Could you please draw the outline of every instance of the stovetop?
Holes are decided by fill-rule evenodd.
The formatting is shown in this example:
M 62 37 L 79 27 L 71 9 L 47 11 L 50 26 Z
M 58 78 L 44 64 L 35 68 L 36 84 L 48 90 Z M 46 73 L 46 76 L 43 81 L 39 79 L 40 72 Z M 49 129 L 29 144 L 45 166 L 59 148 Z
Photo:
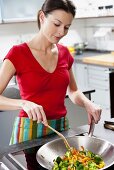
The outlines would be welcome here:
M 43 142 L 37 139 L 37 140 L 30 141 L 27 143 L 22 143 L 20 146 L 20 143 L 18 147 L 18 145 L 15 145 L 8 149 L 11 151 L 12 151 L 12 154 L 14 150 L 18 152 L 17 153 L 21 150 L 23 150 L 23 148 L 26 148 L 26 150 L 29 144 L 31 147 L 31 148 L 38 144 L 38 140 L 40 145 L 42 143 L 43 146 L 43 143 L 47 143 L 48 141 L 47 137 Z M 21 167 L 20 169 L 19 166 L 18 162 L 17 165 L 15 163 L 15 167 L 18 167 L 16 170 L 25 170 Z M 114 169 L 114 165 L 113 165 L 110 167 L 106 169 L 110 170 Z M 7 160 L 10 161 L 11 161 L 11 159 L 9 155 L 8 156 L 6 155 Z M 87 132 L 85 133 L 78 134 L 81 135 L 83 136 L 89 134 Z M 75 134 L 74 133 L 73 131 L 70 131 L 70 134 L 71 136 Z M 70 135 L 69 134 L 65 134 L 64 132 L 64 134 L 66 137 Z M 7 154 L 8 151 L 7 150 L 5 154 Z M 77 135 L 76 132 L 75 135 Z M 14 164 L 14 163 L 15 162 L 11 163 Z

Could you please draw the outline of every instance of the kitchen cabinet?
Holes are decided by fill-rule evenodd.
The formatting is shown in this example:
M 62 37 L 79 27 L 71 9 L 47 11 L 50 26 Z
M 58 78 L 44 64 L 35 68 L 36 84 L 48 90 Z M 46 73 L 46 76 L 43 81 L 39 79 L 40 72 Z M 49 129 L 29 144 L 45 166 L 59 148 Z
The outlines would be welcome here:
M 3 22 L 11 22 L 28 21 L 35 21 L 37 17 L 37 12 L 41 7 L 42 3 L 43 5 L 44 0 L 33 0 L 28 2 L 28 0 L 23 0 L 22 2 L 19 0 L 9 0 L 11 1 L 7 0 L 1 0 L 2 16 Z
M 73 70 L 77 85 L 78 85 L 79 89 L 88 89 L 88 68 L 87 64 L 79 63 L 75 62 L 73 66 L 74 67 Z
M 19 110 L 9 111 L 11 110 L 7 111 L 8 110 L 4 111 L 0 110 L 0 135 L 2 136 L 0 140 L 0 146 L 4 147 L 9 145 L 11 135 L 14 121 L 16 116 L 18 116 L 19 112 Z M 12 86 L 8 86 L 5 90 L 2 95 L 6 97 L 16 99 L 20 99 L 20 94 L 19 90 L 16 85 L 10 85 Z
M 112 69 L 109 67 L 101 66 L 97 65 L 78 63 L 79 62 L 75 63 L 75 68 L 74 66 L 75 73 L 74 71 L 76 81 L 79 88 L 80 89 L 84 89 L 82 88 L 86 87 L 89 89 L 95 89 L 95 93 L 92 93 L 91 96 L 91 100 L 96 104 L 100 105 L 103 111 L 102 113 L 102 117 L 101 121 L 107 120 L 108 119 L 112 117 L 114 117 L 114 81 L 114 69 Z
M 84 107 L 79 107 L 81 106 L 76 105 L 73 103 L 72 102 L 69 98 L 70 97 L 66 97 L 65 99 L 65 103 L 67 110 L 67 115 L 69 122 L 70 128 L 73 128 L 71 129 L 78 127 L 76 126 L 80 126 L 83 125 L 88 124 L 88 120 L 87 113 Z M 83 90 L 84 95 L 89 99 L 91 99 L 91 97 L 92 93 L 96 93 L 95 92 L 94 90 L 85 90 L 87 89 Z
M 101 107 L 105 108 L 105 109 L 110 111 L 110 93 L 109 88 L 110 90 L 109 85 L 109 68 L 105 67 L 96 66 L 88 65 L 88 86 L 95 89 L 97 91 L 93 94 L 92 94 L 91 98 L 96 104 L 100 104 L 101 106 Z
M 102 118 L 106 120 L 114 117 L 114 96 L 113 98 L 114 92 L 114 70 L 108 67 L 97 66 L 93 65 L 88 65 L 88 86 L 95 89 L 95 93 L 91 95 L 91 100 L 97 104 L 99 104 L 103 110 Z
M 108 0 L 95 1 L 97 0 L 79 0 L 81 1 L 76 0 L 72 0 L 75 5 L 77 10 L 76 13 L 76 18 L 85 18 L 100 17 L 114 16 L 114 1 L 112 0 L 106 1 Z
M 71 103 L 73 102 L 68 98 L 65 99 L 65 103 L 67 110 L 67 115 L 69 122 L 70 128 L 74 128 L 78 126 L 84 125 L 88 123 L 87 114 L 86 110 L 85 109 L 85 108 L 79 106 L 74 104 L 75 103 Z M 89 99 L 89 95 L 85 95 L 88 97 Z

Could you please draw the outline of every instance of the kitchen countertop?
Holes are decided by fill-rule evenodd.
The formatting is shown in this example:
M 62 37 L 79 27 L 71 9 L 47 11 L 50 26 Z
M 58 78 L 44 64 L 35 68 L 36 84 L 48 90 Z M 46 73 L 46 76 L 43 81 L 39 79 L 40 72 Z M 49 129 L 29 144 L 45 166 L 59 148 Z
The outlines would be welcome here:
M 110 142 L 113 144 L 114 144 L 114 136 L 113 138 L 114 134 L 114 131 L 109 129 L 104 128 L 104 124 L 103 123 L 99 123 L 95 125 L 95 129 L 93 135 L 98 138 L 101 138 Z M 78 128 L 73 129 L 74 131 L 79 132 L 79 134 L 86 132 L 88 132 L 88 125 L 83 125 L 85 126 L 76 127 Z M 114 122 L 114 118 L 111 119 L 107 121 L 111 121 Z
M 89 64 L 93 64 L 105 66 L 109 66 L 114 67 L 114 55 L 111 53 L 107 54 L 97 55 L 93 57 L 86 57 L 82 59 L 83 62 Z
M 75 58 L 75 63 L 78 62 L 84 63 L 83 59 L 84 60 L 86 58 L 90 58 L 90 59 L 95 57 L 96 56 L 100 56 L 105 55 L 111 53 L 107 51 L 103 51 L 91 50 L 85 50 L 82 54 L 78 55 L 75 55 L 74 60 Z
M 75 55 L 74 60 L 75 58 L 74 62 L 77 63 L 90 64 L 95 65 L 99 65 L 103 67 L 106 66 L 104 67 L 108 67 L 113 68 L 114 66 L 114 52 L 104 51 L 90 50 L 86 50 L 80 55 Z

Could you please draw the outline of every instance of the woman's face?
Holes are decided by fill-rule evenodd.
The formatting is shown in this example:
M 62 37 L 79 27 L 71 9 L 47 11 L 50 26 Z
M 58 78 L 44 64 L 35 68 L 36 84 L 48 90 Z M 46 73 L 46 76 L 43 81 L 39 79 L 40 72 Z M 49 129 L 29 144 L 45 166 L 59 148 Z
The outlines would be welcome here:
M 42 20 L 41 26 L 41 30 L 46 38 L 47 38 L 49 42 L 54 43 L 58 43 L 59 40 L 66 35 L 68 31 L 73 19 L 73 15 L 70 13 L 68 13 L 62 10 L 57 10 L 53 11 L 50 15 L 49 13 L 47 17 L 43 14 L 44 16 Z

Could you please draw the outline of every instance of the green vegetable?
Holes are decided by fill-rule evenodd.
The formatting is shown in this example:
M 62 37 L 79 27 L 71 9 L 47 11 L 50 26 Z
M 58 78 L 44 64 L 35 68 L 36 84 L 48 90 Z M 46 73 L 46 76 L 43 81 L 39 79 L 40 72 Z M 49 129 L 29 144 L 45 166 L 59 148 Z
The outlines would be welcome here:
M 99 155 L 95 155 L 94 160 L 95 163 L 98 164 L 102 161 L 103 161 L 101 157 Z
M 98 168 L 97 168 L 95 163 L 90 161 L 89 163 L 88 161 L 88 166 L 89 170 L 98 170 Z
M 67 167 L 63 167 L 61 168 L 59 169 L 61 170 L 67 170 Z
M 59 170 L 59 166 L 57 162 L 54 162 L 54 168 L 53 166 L 52 170 Z
M 66 157 L 67 155 L 68 159 L 71 155 L 71 152 L 69 151 L 68 150 L 65 154 Z
M 91 158 L 92 158 L 96 155 L 94 153 L 90 151 L 86 151 L 86 156 L 90 157 Z
M 54 165 L 52 169 L 53 170 L 68 170 L 68 166 L 70 168 L 75 168 L 75 170 L 96 170 L 100 169 L 96 166 L 98 165 L 103 161 L 101 157 L 98 155 L 92 152 L 87 150 L 82 150 L 84 151 L 79 151 L 80 153 L 81 154 L 86 156 L 90 158 L 92 160 L 88 161 L 87 165 L 83 165 L 83 163 L 79 162 L 81 161 L 75 160 L 75 162 L 72 162 L 71 160 L 71 163 L 69 158 L 72 156 L 70 151 L 67 151 L 64 156 L 65 158 L 66 159 L 62 159 L 62 158 L 58 156 L 54 161 Z
M 61 157 L 58 156 L 56 159 L 56 161 L 58 164 L 62 161 Z
M 77 161 L 76 160 L 75 168 L 76 166 L 76 170 L 84 170 L 84 166 L 81 162 Z
M 79 151 L 79 153 L 86 155 L 86 151 Z

